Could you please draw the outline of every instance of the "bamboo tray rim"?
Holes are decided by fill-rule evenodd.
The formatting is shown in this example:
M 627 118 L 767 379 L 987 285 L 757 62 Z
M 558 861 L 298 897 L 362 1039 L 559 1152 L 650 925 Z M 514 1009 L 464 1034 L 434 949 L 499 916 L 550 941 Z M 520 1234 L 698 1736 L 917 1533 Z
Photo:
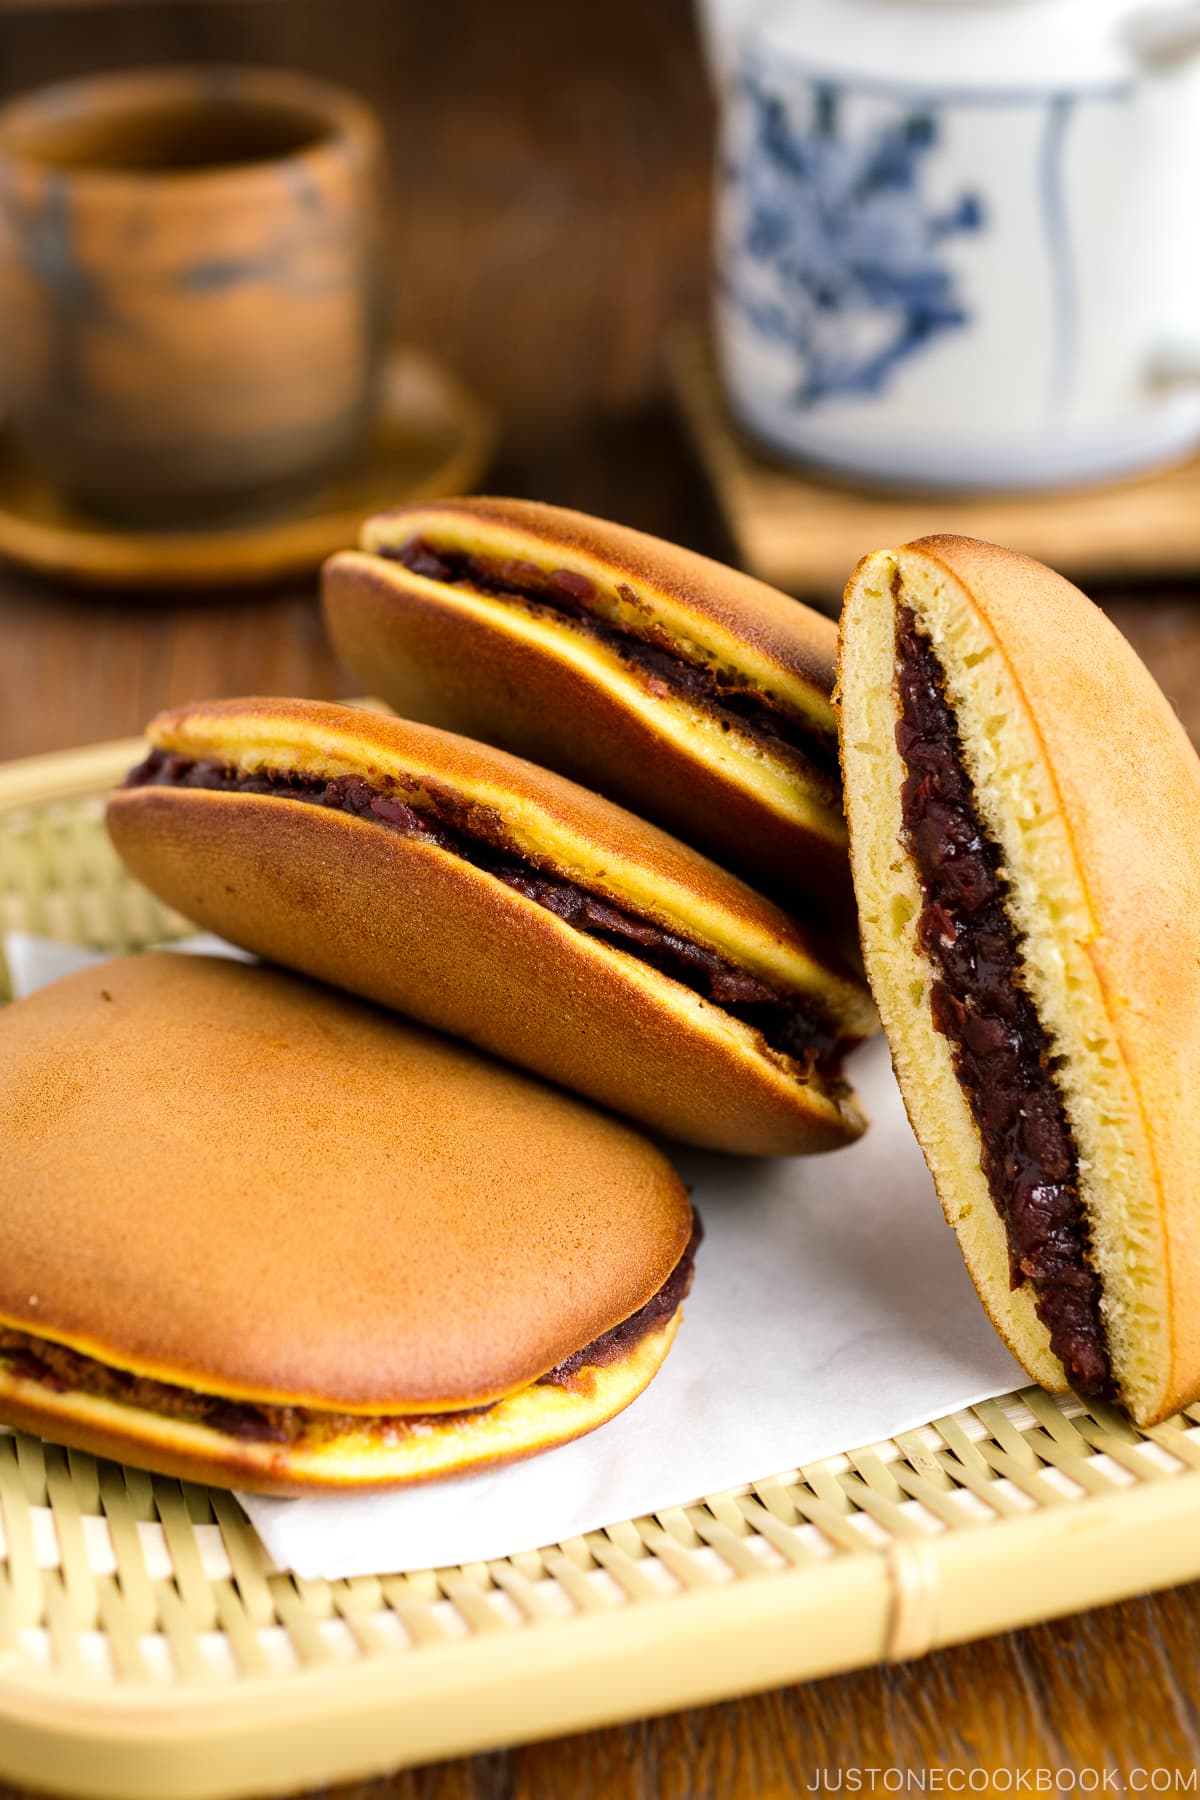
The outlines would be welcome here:
M 145 740 L 141 736 L 106 741 L 63 752 L 44 753 L 0 763 L 0 810 L 39 805 L 51 800 L 76 798 L 95 792 L 105 792 L 145 752 Z

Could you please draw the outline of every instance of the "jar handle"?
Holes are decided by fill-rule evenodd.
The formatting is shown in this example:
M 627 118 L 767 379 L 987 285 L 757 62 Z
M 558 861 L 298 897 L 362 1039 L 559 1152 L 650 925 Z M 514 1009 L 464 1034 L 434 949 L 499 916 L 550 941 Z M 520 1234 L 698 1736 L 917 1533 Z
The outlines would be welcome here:
M 1173 4 L 1152 5 L 1141 9 L 1126 22 L 1124 30 L 1125 41 L 1139 63 L 1150 73 L 1163 73 L 1200 55 L 1200 4 L 1195 0 L 1178 0 Z
M 1192 341 L 1181 339 L 1165 341 L 1151 356 L 1147 372 L 1150 385 L 1159 392 L 1200 387 L 1200 339 Z

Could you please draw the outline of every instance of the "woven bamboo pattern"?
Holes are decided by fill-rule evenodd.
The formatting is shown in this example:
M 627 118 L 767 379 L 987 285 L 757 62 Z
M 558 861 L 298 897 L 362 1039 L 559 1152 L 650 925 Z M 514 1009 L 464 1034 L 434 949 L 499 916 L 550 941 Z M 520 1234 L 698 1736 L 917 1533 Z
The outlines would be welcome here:
M 873 1446 L 510 1559 L 401 1576 L 318 1582 L 276 1572 L 232 1496 L 108 1463 L 18 1434 L 0 1433 L 0 1776 L 57 1792 L 102 1796 L 193 1797 L 274 1793 L 689 1704 L 898 1657 L 1200 1575 L 1200 1407 L 1145 1433 L 1111 1409 L 1025 1389 Z M 102 830 L 102 796 L 142 748 L 122 744 L 0 768 L 0 918 L 4 926 L 120 951 L 162 941 L 187 930 L 123 874 Z

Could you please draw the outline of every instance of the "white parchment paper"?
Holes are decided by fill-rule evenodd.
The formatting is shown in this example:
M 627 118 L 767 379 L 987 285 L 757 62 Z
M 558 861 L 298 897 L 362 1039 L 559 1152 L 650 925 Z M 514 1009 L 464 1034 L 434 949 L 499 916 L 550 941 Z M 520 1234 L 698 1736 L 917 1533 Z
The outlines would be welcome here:
M 285 1500 L 239 1495 L 276 1565 L 314 1579 L 401 1571 L 501 1557 L 695 1498 L 880 1439 L 1023 1384 L 1023 1374 L 994 1333 L 975 1296 L 908 1124 L 881 1040 L 858 1052 L 850 1071 L 874 1124 L 860 1144 L 826 1157 L 762 1162 L 670 1149 L 690 1184 L 707 1231 L 681 1330 L 661 1374 L 629 1410 L 585 1439 L 508 1468 L 391 1493 Z M 17 996 L 99 958 L 14 932 L 4 942 Z M 228 947 L 199 937 L 187 947 L 217 952 Z

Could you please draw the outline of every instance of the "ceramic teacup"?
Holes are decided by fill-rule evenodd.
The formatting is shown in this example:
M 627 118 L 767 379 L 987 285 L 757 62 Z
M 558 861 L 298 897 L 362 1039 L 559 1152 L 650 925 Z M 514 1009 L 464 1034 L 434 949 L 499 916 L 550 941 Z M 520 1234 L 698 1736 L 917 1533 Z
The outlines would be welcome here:
M 360 444 L 369 420 L 381 352 L 378 271 L 379 134 L 370 111 L 353 97 L 317 81 L 281 71 L 202 67 L 102 76 L 47 88 L 0 108 L 0 399 L 5 425 L 32 463 L 75 498 L 111 515 L 165 521 L 269 502 L 344 460 Z
M 785 455 L 860 479 L 910 486 L 1034 488 L 1105 479 L 1182 455 L 1200 443 L 1200 5 L 1123 0 L 703 0 L 723 106 L 717 257 L 717 336 L 727 393 L 742 423 Z

